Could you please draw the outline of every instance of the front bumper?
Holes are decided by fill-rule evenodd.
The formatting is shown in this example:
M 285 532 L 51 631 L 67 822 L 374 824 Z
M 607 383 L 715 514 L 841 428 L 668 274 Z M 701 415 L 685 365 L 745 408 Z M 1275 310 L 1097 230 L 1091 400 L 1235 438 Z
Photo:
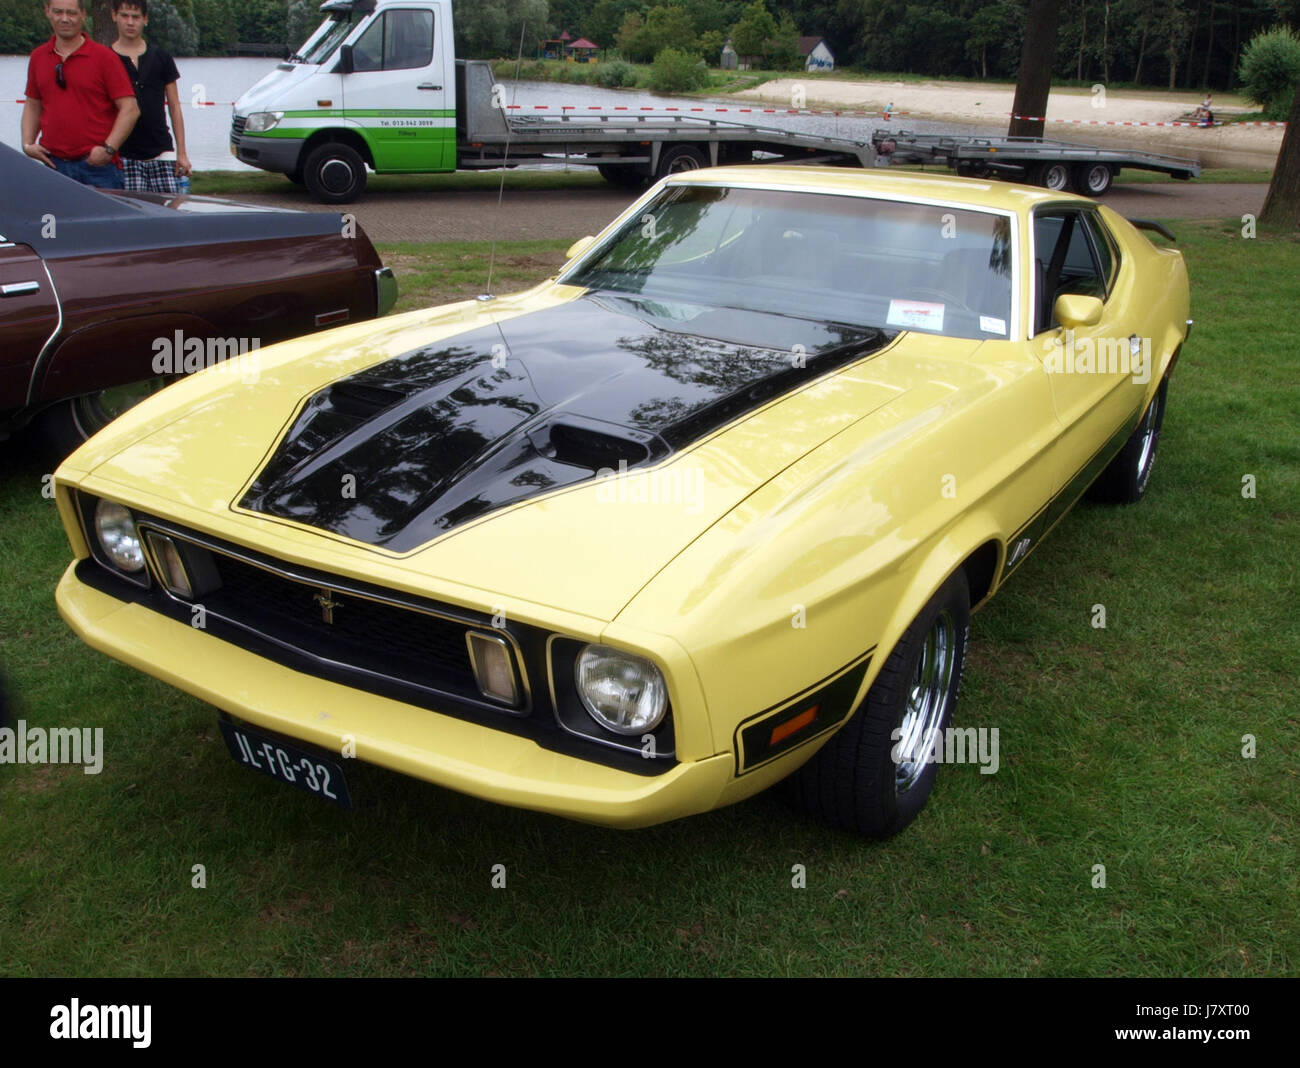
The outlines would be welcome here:
M 733 775 L 734 759 L 729 752 L 681 764 L 650 778 L 542 748 L 533 741 L 294 671 L 140 605 L 128 604 L 80 582 L 72 564 L 63 575 L 55 597 L 63 619 L 88 645 L 252 724 L 340 753 L 350 736 L 358 759 L 490 801 L 626 829 L 647 826 L 712 809 L 739 797 L 722 798 Z
M 299 170 L 305 138 L 292 138 L 238 134 L 232 132 L 230 138 L 232 153 L 239 161 L 272 172 L 292 174 Z

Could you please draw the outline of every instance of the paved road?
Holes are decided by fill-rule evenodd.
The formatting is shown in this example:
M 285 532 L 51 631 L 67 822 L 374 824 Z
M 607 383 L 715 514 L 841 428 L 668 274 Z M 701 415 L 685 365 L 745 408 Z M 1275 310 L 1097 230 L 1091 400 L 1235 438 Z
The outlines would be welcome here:
M 550 238 L 569 240 L 597 232 L 627 205 L 630 194 L 617 188 L 585 187 L 566 191 L 507 190 L 499 204 L 497 192 L 456 190 L 425 193 L 407 191 L 374 193 L 345 208 L 316 205 L 305 192 L 287 185 L 284 193 L 238 196 L 248 202 L 319 211 L 353 211 L 368 234 L 376 241 L 423 241 L 516 240 Z M 1192 183 L 1118 185 L 1101 200 L 1121 214 L 1144 218 L 1235 218 L 1260 211 L 1268 188 L 1263 184 L 1204 184 Z

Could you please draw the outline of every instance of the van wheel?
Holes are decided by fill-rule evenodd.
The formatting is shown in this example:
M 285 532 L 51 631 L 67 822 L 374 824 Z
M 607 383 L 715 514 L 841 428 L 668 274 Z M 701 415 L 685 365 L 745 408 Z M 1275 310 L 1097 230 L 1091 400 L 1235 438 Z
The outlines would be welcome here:
M 875 839 L 896 835 L 917 817 L 929 797 L 938 766 L 928 755 L 940 751 L 959 696 L 969 629 L 970 607 L 969 584 L 963 569 L 952 574 L 916 617 L 888 657 L 864 699 L 849 721 L 789 780 L 789 791 L 796 803 L 827 824 Z
M 708 157 L 702 150 L 690 144 L 680 144 L 667 147 L 661 152 L 655 178 L 662 178 L 670 174 L 704 168 L 708 166 Z
M 365 189 L 367 177 L 365 164 L 359 153 L 347 145 L 337 142 L 327 142 L 314 149 L 309 155 L 303 167 L 302 175 L 305 185 L 318 202 L 335 204 L 352 202 L 358 198 Z

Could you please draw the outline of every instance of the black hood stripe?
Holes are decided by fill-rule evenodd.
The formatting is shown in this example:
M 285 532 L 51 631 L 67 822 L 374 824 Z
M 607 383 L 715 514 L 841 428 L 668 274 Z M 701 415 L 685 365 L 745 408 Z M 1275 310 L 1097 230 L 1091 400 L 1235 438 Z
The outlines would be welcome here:
M 328 386 L 310 397 L 239 504 L 246 509 L 307 524 L 397 552 L 409 551 L 454 527 L 518 501 L 594 478 L 603 469 L 633 468 L 657 462 L 770 400 L 886 345 L 895 335 L 881 330 L 756 312 L 655 303 L 590 292 L 572 302 L 452 336 L 434 346 L 412 350 Z

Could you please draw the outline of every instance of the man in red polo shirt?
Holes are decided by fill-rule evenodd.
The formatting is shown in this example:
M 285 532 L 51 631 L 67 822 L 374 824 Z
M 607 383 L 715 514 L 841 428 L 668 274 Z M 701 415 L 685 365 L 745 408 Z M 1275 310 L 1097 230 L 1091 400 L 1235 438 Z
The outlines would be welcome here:
M 86 13 L 82 0 L 47 0 L 45 10 L 54 32 L 50 41 L 34 50 L 29 61 L 26 98 L 21 125 L 24 153 L 85 184 L 103 188 L 123 188 L 123 174 L 117 151 L 135 124 L 139 111 L 132 84 L 114 51 L 87 38 L 82 31 Z

